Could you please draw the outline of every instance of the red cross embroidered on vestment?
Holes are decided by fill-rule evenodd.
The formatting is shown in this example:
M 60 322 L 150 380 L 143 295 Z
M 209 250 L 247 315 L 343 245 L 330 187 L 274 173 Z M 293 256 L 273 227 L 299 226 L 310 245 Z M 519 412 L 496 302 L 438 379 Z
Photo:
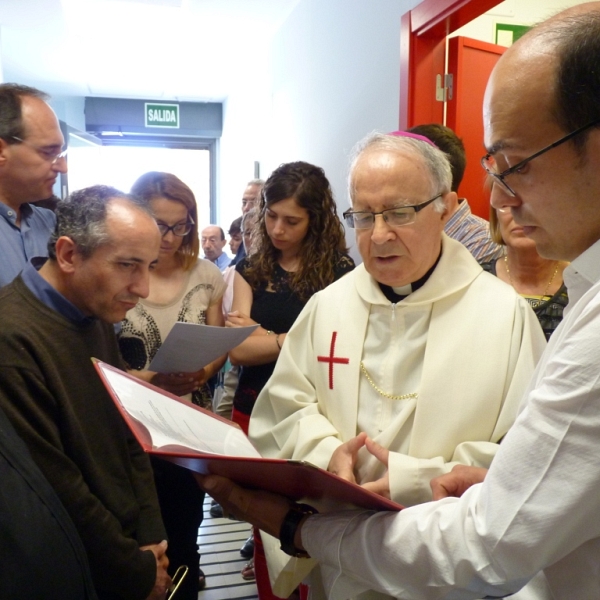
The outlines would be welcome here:
M 318 356 L 317 359 L 320 362 L 324 362 L 329 363 L 329 389 L 333 389 L 333 371 L 334 363 L 341 364 L 349 364 L 349 359 L 345 358 L 335 357 L 335 345 L 337 336 L 337 332 L 334 331 L 332 334 L 329 356 Z

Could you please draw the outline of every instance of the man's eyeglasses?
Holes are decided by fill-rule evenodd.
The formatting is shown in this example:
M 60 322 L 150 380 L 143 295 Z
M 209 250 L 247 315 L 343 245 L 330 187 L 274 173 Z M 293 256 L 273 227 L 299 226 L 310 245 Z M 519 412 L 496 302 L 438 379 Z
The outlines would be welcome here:
M 67 150 L 58 149 L 51 149 L 42 147 L 38 147 L 16 136 L 11 136 L 11 139 L 15 140 L 34 149 L 43 159 L 49 162 L 53 165 L 59 160 L 66 158 L 67 154 Z
M 573 138 L 588 129 L 600 123 L 600 118 L 590 123 L 573 131 L 560 139 L 513 166 L 500 173 L 497 172 L 497 164 L 493 155 L 489 153 L 484 156 L 481 160 L 481 165 L 492 178 L 503 186 L 503 190 L 512 196 L 516 196 L 515 192 L 506 181 L 506 177 L 523 169 L 526 164 L 550 150 Z
M 191 232 L 192 228 L 195 222 L 190 218 L 189 222 L 180 223 L 170 226 L 160 221 L 157 221 L 157 225 L 162 238 L 170 231 L 176 236 L 180 237 L 184 237 Z
M 349 210 L 343 213 L 346 224 L 350 227 L 356 229 L 368 229 L 373 227 L 376 215 L 382 215 L 383 219 L 389 226 L 398 227 L 411 224 L 416 220 L 417 213 L 442 196 L 442 192 L 438 194 L 429 200 L 417 205 L 400 206 L 384 210 L 379 212 L 363 211 L 353 211 Z

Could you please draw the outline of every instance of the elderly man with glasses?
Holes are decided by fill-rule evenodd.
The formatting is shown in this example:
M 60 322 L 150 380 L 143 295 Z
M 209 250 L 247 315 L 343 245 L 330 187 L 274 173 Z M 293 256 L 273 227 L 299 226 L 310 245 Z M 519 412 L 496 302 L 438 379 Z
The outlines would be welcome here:
M 50 198 L 58 175 L 67 171 L 66 154 L 63 150 L 64 140 L 56 116 L 46 101 L 48 97 L 45 93 L 31 87 L 9 83 L 0 85 L 0 186 L 0 274 L 0 287 L 10 283 L 26 265 L 29 259 L 39 256 L 47 257 L 47 242 L 55 224 L 54 214 L 49 210 L 35 206 L 30 203 Z
M 408 507 L 431 500 L 430 479 L 448 472 L 457 464 L 488 467 L 515 418 L 519 402 L 546 342 L 530 306 L 511 288 L 483 271 L 467 249 L 443 233 L 453 198 L 450 167 L 446 156 L 424 137 L 406 133 L 398 135 L 373 134 L 358 145 L 351 167 L 349 184 L 352 208 L 344 214 L 347 225 L 354 228 L 363 265 L 313 297 L 286 338 L 274 373 L 258 399 L 250 421 L 250 438 L 263 456 L 306 460 Z M 270 566 L 276 594 L 285 598 L 297 580 L 288 576 L 291 568 L 285 555 L 273 556 L 280 543 L 271 537 Z M 321 577 L 311 575 L 312 598 L 326 597 L 317 584 Z M 301 577 L 314 563 L 304 560 L 295 572 Z

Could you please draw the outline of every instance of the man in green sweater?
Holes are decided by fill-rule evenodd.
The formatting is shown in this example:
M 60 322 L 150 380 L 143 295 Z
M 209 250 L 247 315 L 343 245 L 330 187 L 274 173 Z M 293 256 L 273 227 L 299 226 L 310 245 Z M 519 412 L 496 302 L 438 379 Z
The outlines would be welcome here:
M 33 259 L 16 279 L 0 291 L 0 405 L 27 446 L 29 452 L 58 495 L 74 523 L 86 550 L 99 599 L 161 599 L 170 583 L 166 570 L 168 564 L 165 536 L 149 461 L 127 428 L 93 368 L 91 356 L 121 366 L 113 324 L 119 322 L 140 298 L 148 295 L 149 271 L 159 255 L 160 235 L 153 217 L 125 194 L 103 185 L 78 191 L 57 206 L 57 227 L 49 242 L 49 259 Z

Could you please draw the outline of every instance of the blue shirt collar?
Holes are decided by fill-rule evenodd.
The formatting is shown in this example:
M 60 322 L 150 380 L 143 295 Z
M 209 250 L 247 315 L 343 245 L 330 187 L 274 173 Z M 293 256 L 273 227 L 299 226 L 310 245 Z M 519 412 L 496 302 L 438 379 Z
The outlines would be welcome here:
M 37 257 L 30 260 L 21 273 L 22 280 L 35 297 L 48 307 L 54 310 L 64 317 L 77 324 L 82 325 L 86 325 L 94 321 L 96 317 L 91 317 L 86 315 L 70 301 L 60 293 L 38 273 L 39 269 L 43 266 L 48 258 Z
M 13 208 L 2 202 L 0 202 L 0 215 L 8 222 L 12 225 L 16 227 L 17 211 Z M 20 207 L 21 220 L 26 220 L 32 213 L 32 207 L 27 203 L 23 203 Z

